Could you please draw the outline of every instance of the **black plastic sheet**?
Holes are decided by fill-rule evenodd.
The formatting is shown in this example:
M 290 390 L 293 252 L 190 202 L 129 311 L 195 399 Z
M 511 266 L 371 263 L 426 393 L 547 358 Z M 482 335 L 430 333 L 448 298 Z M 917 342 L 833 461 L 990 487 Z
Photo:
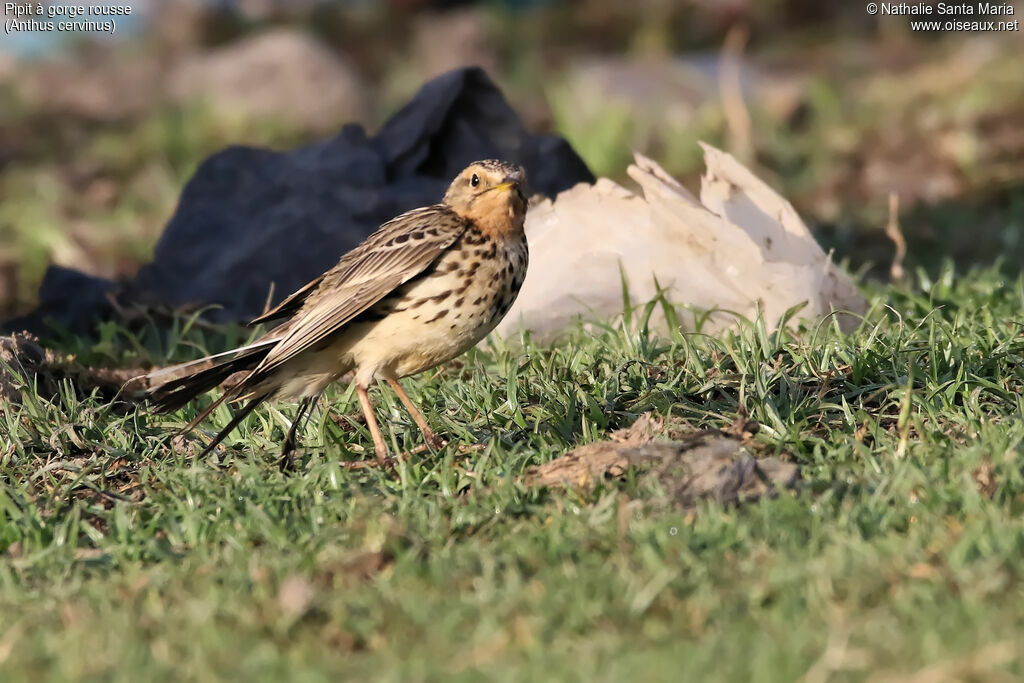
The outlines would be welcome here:
M 438 202 L 451 179 L 469 163 L 489 157 L 516 162 L 526 167 L 531 191 L 552 197 L 578 183 L 595 181 L 585 164 L 561 136 L 529 134 L 500 91 L 481 69 L 466 67 L 431 80 L 371 138 L 359 124 L 346 125 L 336 137 L 284 153 L 236 145 L 205 159 L 183 190 L 177 209 L 157 244 L 153 262 L 144 266 L 134 281 L 120 285 L 55 266 L 48 271 L 40 291 L 40 306 L 33 314 L 4 323 L 4 331 L 44 331 L 47 319 L 76 332 L 87 332 L 98 318 L 108 318 L 116 312 L 110 298 L 176 308 L 218 304 L 203 315 L 213 322 L 247 321 L 264 310 L 272 282 L 274 304 L 328 268 L 381 224 L 406 210 Z

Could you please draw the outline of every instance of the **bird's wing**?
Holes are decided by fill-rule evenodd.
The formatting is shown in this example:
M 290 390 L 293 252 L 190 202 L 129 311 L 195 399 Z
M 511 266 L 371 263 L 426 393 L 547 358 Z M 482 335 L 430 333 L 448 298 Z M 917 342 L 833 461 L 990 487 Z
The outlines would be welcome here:
M 288 331 L 253 372 L 261 374 L 279 366 L 339 331 L 344 325 L 382 299 L 399 286 L 420 274 L 463 234 L 468 227 L 467 222 L 442 204 L 408 212 L 384 224 L 364 242 L 346 255 L 333 269 L 321 276 L 318 286 L 303 294 L 306 302 L 289 323 Z
M 248 323 L 249 326 L 254 326 L 274 319 L 292 315 L 298 311 L 312 292 L 320 285 L 325 275 L 320 275 L 290 295 L 277 306 L 255 318 Z

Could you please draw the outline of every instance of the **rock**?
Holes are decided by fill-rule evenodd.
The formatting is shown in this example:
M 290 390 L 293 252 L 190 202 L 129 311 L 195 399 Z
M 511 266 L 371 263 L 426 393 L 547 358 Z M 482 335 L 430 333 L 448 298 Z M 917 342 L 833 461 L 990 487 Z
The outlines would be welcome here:
M 0 85 L 5 85 L 14 78 L 17 70 L 17 65 L 13 56 L 0 48 Z
M 451 72 L 429 82 L 370 139 L 359 125 L 346 125 L 336 137 L 285 153 L 250 147 L 231 147 L 205 160 L 183 190 L 175 213 L 156 246 L 154 261 L 142 268 L 134 281 L 116 289 L 122 310 L 139 301 L 172 309 L 208 304 L 219 304 L 205 316 L 215 322 L 247 321 L 263 311 L 272 284 L 275 303 L 323 272 L 382 223 L 407 210 L 439 201 L 452 178 L 473 160 L 499 157 L 525 166 L 533 191 L 550 197 L 581 182 L 593 182 L 593 176 L 565 140 L 557 136 L 528 134 L 514 111 L 482 70 L 472 68 Z M 52 267 L 39 293 L 43 305 L 35 313 L 0 326 L 10 330 L 45 330 L 46 317 L 79 332 L 88 331 L 94 318 L 113 314 L 108 295 L 113 284 Z
M 27 315 L 14 317 L 3 321 L 0 328 L 3 333 L 15 333 L 26 331 L 38 334 L 44 333 L 52 322 L 71 330 L 85 329 L 91 326 L 97 318 L 109 318 L 114 311 L 109 298 L 115 287 L 113 282 L 61 266 L 52 265 L 46 270 L 39 292 L 39 303 L 36 309 Z
M 0 315 L 9 314 L 17 307 L 19 290 L 18 272 L 20 267 L 20 259 L 16 259 L 13 254 L 0 252 Z M 0 158 L 0 166 L 2 166 L 2 158 Z
M 160 102 L 160 65 L 152 60 L 133 60 L 120 57 L 112 50 L 98 50 L 85 56 L 79 56 L 73 61 L 68 58 L 43 62 L 33 66 L 22 65 L 25 74 L 14 82 L 28 107 L 47 113 L 106 123 L 117 122 L 136 117 L 151 110 L 156 102 Z
M 287 122 L 306 131 L 326 132 L 346 120 L 363 118 L 368 112 L 367 88 L 352 66 L 304 32 L 291 29 L 277 29 L 235 42 L 216 50 L 187 57 L 173 69 L 168 78 L 168 85 L 172 100 L 180 103 L 199 100 L 208 103 L 217 114 L 232 118 L 259 118 Z
M 637 58 L 607 57 L 588 57 L 577 60 L 568 68 L 559 92 L 572 106 L 561 109 L 572 120 L 585 122 L 595 117 L 609 116 L 609 112 L 627 113 L 631 133 L 638 144 L 655 147 L 665 147 L 671 144 L 670 137 L 697 123 L 698 115 L 709 108 L 722 106 L 722 82 L 724 62 L 721 54 L 716 52 L 689 52 L 672 58 L 652 56 Z M 740 86 L 745 98 L 755 95 L 767 75 L 740 54 L 734 58 Z
M 797 488 L 800 479 L 799 470 L 795 464 L 774 457 L 756 458 L 740 439 L 709 429 L 681 442 L 653 443 L 625 452 L 626 461 L 635 466 L 649 465 L 652 475 L 673 503 L 683 509 L 692 509 L 705 499 L 724 505 L 755 502 L 763 498 L 773 498 L 782 490 Z
M 602 479 L 620 477 L 629 468 L 629 461 L 623 454 L 630 449 L 648 444 L 663 428 L 664 422 L 645 413 L 638 417 L 631 427 L 610 433 L 610 440 L 582 446 L 543 465 L 531 467 L 526 474 L 526 483 L 530 486 L 563 486 L 590 488 Z
M 430 78 L 454 69 L 467 66 L 478 66 L 491 73 L 498 68 L 494 36 L 485 13 L 479 6 L 437 13 L 424 13 L 417 15 L 414 25 L 413 50 L 414 57 L 412 63 L 422 76 Z
M 204 22 L 209 13 L 207 7 L 200 3 L 169 3 L 159 0 L 144 0 L 135 4 L 136 8 L 141 5 L 141 15 L 145 17 L 147 38 L 152 42 L 154 51 L 164 55 L 183 54 L 193 50 L 202 43 L 203 38 Z

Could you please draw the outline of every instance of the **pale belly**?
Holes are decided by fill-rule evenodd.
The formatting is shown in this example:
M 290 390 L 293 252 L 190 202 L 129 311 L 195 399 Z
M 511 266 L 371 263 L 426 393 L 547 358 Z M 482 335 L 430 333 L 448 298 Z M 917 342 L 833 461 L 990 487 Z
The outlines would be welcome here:
M 475 345 L 494 329 L 514 302 L 525 276 L 527 261 L 526 246 L 524 242 L 498 247 L 495 258 L 467 260 L 457 249 L 450 252 L 439 261 L 436 274 L 410 283 L 388 309 L 393 311 L 376 323 L 367 326 L 366 333 L 352 340 L 349 352 L 359 379 L 368 380 L 375 377 L 397 379 L 420 372 L 452 359 Z

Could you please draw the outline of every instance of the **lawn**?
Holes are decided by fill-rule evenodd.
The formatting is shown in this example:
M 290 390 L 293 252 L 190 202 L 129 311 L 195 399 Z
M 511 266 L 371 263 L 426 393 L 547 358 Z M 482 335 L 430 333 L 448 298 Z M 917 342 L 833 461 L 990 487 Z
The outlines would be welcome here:
M 287 477 L 277 467 L 278 449 L 294 405 L 264 406 L 251 415 L 215 455 L 195 461 L 190 441 L 171 438 L 199 407 L 164 416 L 67 385 L 52 399 L 27 386 L 20 405 L 0 404 L 0 670 L 3 680 L 432 680 L 436 679 L 778 681 L 1017 680 L 1024 675 L 1024 524 L 1024 395 L 1024 277 L 991 267 L 958 273 L 945 267 L 934 281 L 920 270 L 908 285 L 867 285 L 873 304 L 861 328 L 845 335 L 828 322 L 772 334 L 761 321 L 743 322 L 736 333 L 712 337 L 693 332 L 662 339 L 644 333 L 642 310 L 620 326 L 583 332 L 550 347 L 523 340 L 500 342 L 407 382 L 431 422 L 453 444 L 405 459 L 394 472 L 341 466 L 339 462 L 372 458 L 372 446 L 351 388 L 334 387 L 306 428 L 297 472 Z M 678 510 L 636 472 L 586 491 L 530 487 L 523 472 L 653 412 L 670 425 L 662 439 L 703 427 L 727 428 L 742 412 L 762 425 L 756 441 L 802 468 L 802 488 L 751 505 Z M 66 339 L 62 348 L 88 363 L 160 364 L 222 350 L 249 332 L 215 332 L 183 322 L 168 335 L 108 327 L 95 347 Z M 397 452 L 420 444 L 417 430 L 390 391 L 377 394 L 389 445 Z M 201 429 L 210 435 L 231 418 L 222 406 Z M 481 444 L 481 449 L 461 454 L 455 445 Z

